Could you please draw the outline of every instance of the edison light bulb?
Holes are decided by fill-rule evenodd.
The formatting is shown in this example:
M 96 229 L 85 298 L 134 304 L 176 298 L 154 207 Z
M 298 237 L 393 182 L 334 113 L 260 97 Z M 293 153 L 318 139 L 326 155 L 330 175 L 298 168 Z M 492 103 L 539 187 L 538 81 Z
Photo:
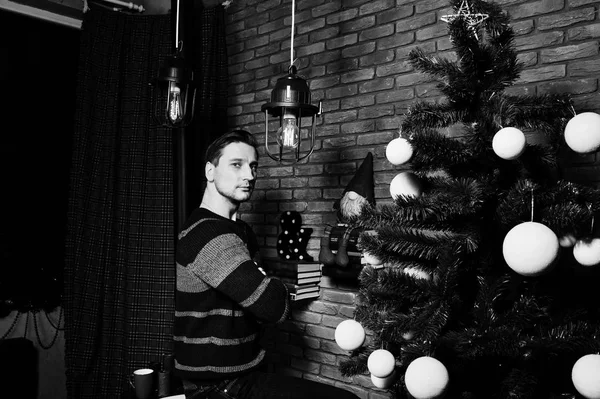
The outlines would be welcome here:
M 169 93 L 169 105 L 168 114 L 171 122 L 175 123 L 180 122 L 183 118 L 183 110 L 181 98 L 181 91 L 179 87 L 173 86 Z
M 300 131 L 296 123 L 296 118 L 292 115 L 285 115 L 282 125 L 278 130 L 276 134 L 278 144 L 285 149 L 293 149 L 298 147 L 299 141 Z

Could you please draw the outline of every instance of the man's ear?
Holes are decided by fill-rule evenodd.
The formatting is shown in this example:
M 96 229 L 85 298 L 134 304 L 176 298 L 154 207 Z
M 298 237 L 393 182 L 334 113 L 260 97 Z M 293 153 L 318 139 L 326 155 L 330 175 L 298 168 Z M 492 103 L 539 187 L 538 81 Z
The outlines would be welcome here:
M 215 165 L 210 162 L 207 162 L 205 165 L 205 174 L 207 181 L 211 182 L 214 181 L 214 173 Z

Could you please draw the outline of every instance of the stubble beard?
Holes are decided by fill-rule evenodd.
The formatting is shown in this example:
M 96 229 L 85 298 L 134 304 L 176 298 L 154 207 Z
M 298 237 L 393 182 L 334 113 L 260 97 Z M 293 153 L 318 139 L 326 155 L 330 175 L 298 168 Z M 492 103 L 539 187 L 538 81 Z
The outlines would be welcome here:
M 237 187 L 230 191 L 226 191 L 222 190 L 217 186 L 216 188 L 219 193 L 223 198 L 227 200 L 233 205 L 237 207 L 242 203 L 250 199 L 251 195 L 252 195 L 253 189 L 245 190 L 243 192 L 243 196 L 238 193 L 239 188 Z

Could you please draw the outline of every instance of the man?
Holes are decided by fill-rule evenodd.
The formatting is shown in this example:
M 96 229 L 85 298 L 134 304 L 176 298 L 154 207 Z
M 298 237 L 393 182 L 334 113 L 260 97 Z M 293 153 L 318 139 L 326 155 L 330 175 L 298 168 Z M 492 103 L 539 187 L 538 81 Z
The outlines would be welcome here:
M 262 373 L 258 369 L 266 353 L 259 345 L 261 323 L 281 323 L 287 318 L 290 308 L 287 289 L 282 282 L 264 275 L 252 258 L 259 251 L 254 234 L 247 224 L 237 219 L 237 211 L 241 203 L 250 199 L 257 176 L 258 156 L 256 141 L 249 132 L 237 130 L 220 137 L 210 144 L 206 152 L 205 174 L 207 183 L 200 207 L 193 212 L 180 233 L 177 248 L 177 280 L 174 340 L 175 344 L 175 373 L 182 379 L 186 399 L 213 398 L 243 399 L 256 398 L 357 398 L 354 394 L 341 389 L 307 380 Z

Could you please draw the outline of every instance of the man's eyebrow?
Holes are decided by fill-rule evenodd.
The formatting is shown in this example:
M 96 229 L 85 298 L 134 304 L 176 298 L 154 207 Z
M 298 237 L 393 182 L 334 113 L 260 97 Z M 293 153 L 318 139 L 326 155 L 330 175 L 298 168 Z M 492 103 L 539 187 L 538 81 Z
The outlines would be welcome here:
M 229 160 L 230 163 L 237 162 L 245 162 L 246 159 L 244 158 L 233 158 Z M 258 161 L 253 161 L 248 164 L 252 165 L 258 165 Z

